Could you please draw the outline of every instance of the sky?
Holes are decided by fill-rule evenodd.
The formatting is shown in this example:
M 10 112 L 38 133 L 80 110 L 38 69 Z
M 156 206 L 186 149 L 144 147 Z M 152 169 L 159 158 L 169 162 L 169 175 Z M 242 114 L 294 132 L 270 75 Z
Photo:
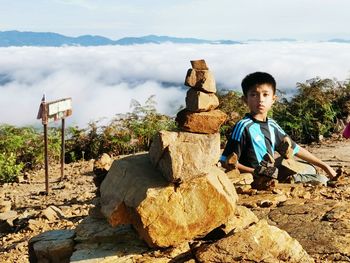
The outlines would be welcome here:
M 0 48 L 0 122 L 19 126 L 28 125 L 41 125 L 36 118 L 42 96 L 44 93 L 48 102 L 63 98 L 72 97 L 73 115 L 67 118 L 67 125 L 77 125 L 84 128 L 90 121 L 100 120 L 100 124 L 106 124 L 119 113 L 131 112 L 130 104 L 132 100 L 136 100 L 143 105 L 150 96 L 155 95 L 156 107 L 158 112 L 174 117 L 181 106 L 185 106 L 185 99 L 188 88 L 183 85 L 187 71 L 191 67 L 190 60 L 205 59 L 216 80 L 217 90 L 225 89 L 241 91 L 240 84 L 244 76 L 255 71 L 267 71 L 275 77 L 279 89 L 290 94 L 297 92 L 297 82 L 303 82 L 315 77 L 336 79 L 342 81 L 350 79 L 350 44 L 342 43 L 316 42 L 253 42 L 253 43 L 233 45 L 209 45 L 152 44 L 128 46 L 73 47 L 16 47 Z
M 181 37 L 191 37 L 215 40 L 221 39 L 242 40 L 252 39 L 293 38 L 300 40 L 325 40 L 333 38 L 341 38 L 350 39 L 350 32 L 348 28 L 350 17 L 348 13 L 350 9 L 350 1 L 346 0 L 209 0 L 122 0 L 18 0 L 0 0 L 0 31 L 13 30 L 43 32 L 55 32 L 70 36 L 77 36 L 87 34 L 104 36 L 115 40 L 126 36 L 142 36 L 151 34 Z
M 350 17 L 348 13 L 350 6 L 349 0 L 146 0 L 30 0 L 0 0 L 0 31 L 12 30 L 42 32 L 54 32 L 70 36 L 78 36 L 86 34 L 103 36 L 116 40 L 124 37 L 154 34 L 178 37 L 191 37 L 212 40 L 228 39 L 235 40 L 293 38 L 298 42 L 251 42 L 241 45 L 184 45 L 176 44 L 121 46 L 84 47 L 16 47 L 0 48 L 0 122 L 16 125 L 29 125 L 41 123 L 35 119 L 42 95 L 45 94 L 48 101 L 71 97 L 73 101 L 73 115 L 68 118 L 67 124 L 83 126 L 90 122 L 100 119 L 109 120 L 118 113 L 131 112 L 130 103 L 133 98 L 143 104 L 150 96 L 155 95 L 158 112 L 174 116 L 179 108 L 185 104 L 186 89 L 183 84 L 187 70 L 190 66 L 190 60 L 205 59 L 216 80 L 218 89 L 240 90 L 240 82 L 245 75 L 258 70 L 271 73 L 277 80 L 278 88 L 290 94 L 296 93 L 296 84 L 315 77 L 332 78 L 342 81 L 350 78 L 350 44 L 321 42 L 333 38 L 350 39 Z

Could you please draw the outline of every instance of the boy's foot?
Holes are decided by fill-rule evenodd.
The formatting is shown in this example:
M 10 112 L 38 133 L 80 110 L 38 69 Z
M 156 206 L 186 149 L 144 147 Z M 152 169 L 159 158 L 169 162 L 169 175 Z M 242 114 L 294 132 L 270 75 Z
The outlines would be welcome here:
M 277 152 L 279 152 L 279 153 L 283 158 L 287 159 L 291 159 L 293 156 L 293 152 L 291 140 L 288 136 L 287 136 L 283 138 L 281 142 L 276 148 Z

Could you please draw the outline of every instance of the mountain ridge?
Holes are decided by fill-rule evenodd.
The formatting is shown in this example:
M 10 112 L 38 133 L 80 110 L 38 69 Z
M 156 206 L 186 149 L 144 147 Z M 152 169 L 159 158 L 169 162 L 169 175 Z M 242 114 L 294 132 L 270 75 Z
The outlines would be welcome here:
M 243 44 L 251 42 L 295 42 L 299 40 L 291 38 L 256 39 L 249 39 L 245 41 L 240 41 L 224 39 L 218 40 L 211 40 L 187 37 L 181 38 L 182 37 L 160 36 L 152 34 L 139 37 L 126 37 L 115 40 L 102 36 L 96 35 L 83 35 L 75 37 L 66 36 L 62 34 L 51 32 L 40 32 L 22 31 L 12 30 L 10 31 L 0 31 L 0 47 L 6 47 L 15 46 L 19 47 L 24 46 L 45 46 L 49 47 L 72 46 L 92 46 L 115 45 L 125 45 L 148 44 L 160 44 L 164 43 L 187 44 L 211 44 L 222 45 L 220 44 L 228 45 Z M 339 38 L 334 39 L 330 39 L 322 42 L 350 43 L 350 40 Z
M 109 39 L 109 38 L 97 35 L 84 35 L 76 37 L 71 37 L 56 33 L 50 32 L 33 32 L 27 31 L 23 32 L 21 31 L 14 30 L 10 31 L 0 31 L 0 47 L 21 46 L 51 46 L 55 47 L 64 46 L 90 46 L 113 45 L 123 45 L 146 44 L 174 43 L 189 44 L 240 44 L 243 42 L 230 40 L 209 40 L 193 38 L 182 38 L 166 36 L 149 35 L 138 37 L 126 37 L 116 40 Z

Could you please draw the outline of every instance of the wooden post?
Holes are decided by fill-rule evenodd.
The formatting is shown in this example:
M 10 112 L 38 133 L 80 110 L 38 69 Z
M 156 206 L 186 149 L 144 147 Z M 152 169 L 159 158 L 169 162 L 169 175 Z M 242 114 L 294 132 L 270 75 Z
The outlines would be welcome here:
M 61 176 L 60 181 L 62 181 L 64 176 L 64 170 L 65 148 L 65 140 L 64 142 L 65 134 L 65 118 L 62 118 L 62 122 L 61 139 Z
M 47 124 L 44 124 L 44 144 L 45 154 L 44 152 L 45 158 L 45 185 L 46 195 L 48 195 L 49 191 L 49 181 L 48 164 L 48 131 Z

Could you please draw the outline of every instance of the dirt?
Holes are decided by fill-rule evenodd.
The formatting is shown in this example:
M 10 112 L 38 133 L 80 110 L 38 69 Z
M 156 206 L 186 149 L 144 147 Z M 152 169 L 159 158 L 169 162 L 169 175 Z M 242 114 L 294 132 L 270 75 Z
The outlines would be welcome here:
M 7 201 L 11 201 L 11 209 L 18 213 L 19 218 L 13 221 L 13 226 L 10 233 L 0 233 L 0 262 L 29 262 L 27 246 L 29 239 L 43 232 L 54 229 L 74 229 L 88 213 L 89 209 L 93 206 L 93 198 L 95 195 L 96 188 L 93 182 L 93 161 L 83 161 L 85 162 L 73 163 L 65 166 L 64 175 L 64 179 L 60 182 L 61 172 L 59 164 L 51 164 L 49 171 L 49 192 L 47 196 L 45 193 L 45 171 L 43 170 L 30 174 L 28 179 L 19 183 L 5 184 L 1 186 L 0 193 L 0 197 Z M 42 212 L 50 206 L 55 206 L 63 214 L 58 218 L 47 218 Z
M 29 240 L 40 233 L 54 229 L 74 229 L 88 214 L 90 208 L 94 206 L 94 200 L 96 188 L 93 182 L 93 160 L 89 161 L 84 161 L 65 165 L 65 178 L 60 182 L 60 164 L 50 164 L 49 179 L 49 194 L 45 196 L 45 172 L 42 170 L 29 174 L 27 179 L 17 183 L 5 184 L 0 187 L 0 200 L 11 201 L 11 209 L 18 213 L 17 219 L 13 221 L 13 225 L 8 233 L 0 233 L 0 262 L 29 262 L 27 245 Z M 350 140 L 345 140 L 339 137 L 335 137 L 330 140 L 323 141 L 322 143 L 305 146 L 309 151 L 335 168 L 342 167 L 348 177 L 350 173 Z M 55 206 L 60 212 L 59 216 L 55 218 L 48 218 L 43 211 L 50 206 Z M 339 195 L 334 195 L 334 188 L 328 187 L 324 194 L 330 199 L 339 200 Z

